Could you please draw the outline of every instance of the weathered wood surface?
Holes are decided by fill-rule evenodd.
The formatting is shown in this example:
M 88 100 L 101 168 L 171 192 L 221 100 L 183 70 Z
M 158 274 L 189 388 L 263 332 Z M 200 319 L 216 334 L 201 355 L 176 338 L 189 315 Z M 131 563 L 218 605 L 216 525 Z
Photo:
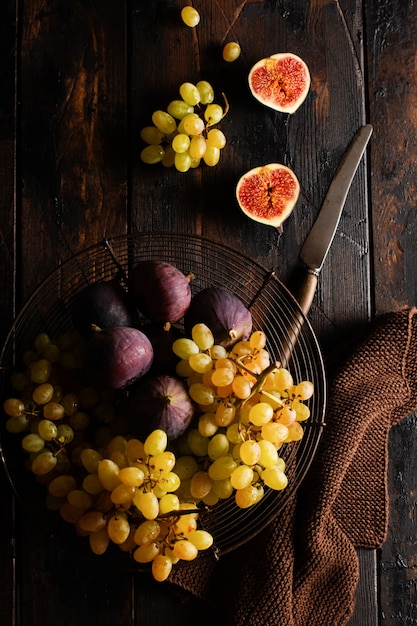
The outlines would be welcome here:
M 325 349 L 377 314 L 416 303 L 415 250 L 416 212 L 415 208 L 416 98 L 415 88 L 417 7 L 410 1 L 361 0 L 227 1 L 202 0 L 194 2 L 202 17 L 198 30 L 188 29 L 179 21 L 180 0 L 123 2 L 4 0 L 0 10 L 1 57 L 0 126 L 0 282 L 1 294 L 0 341 L 34 288 L 65 259 L 106 236 L 159 228 L 200 233 L 228 243 L 276 269 L 284 282 L 292 286 L 298 251 L 318 211 L 341 154 L 358 126 L 369 120 L 375 127 L 368 160 L 361 164 L 319 284 L 309 319 Z M 7 481 L 2 474 L 2 528 L 0 610 L 1 623 L 24 626 L 74 624 L 187 624 L 196 619 L 202 624 L 222 621 L 197 603 L 184 606 L 149 580 L 123 572 L 87 570 L 74 554 L 60 553 L 14 503 Z M 392 432 L 390 455 L 391 514 L 389 536 L 380 554 L 361 552 L 361 582 L 352 626 L 417 623 L 416 575 L 415 464 L 417 441 L 414 417 L 409 418 Z M 206 78 L 227 95 L 231 109 L 221 124 L 229 143 L 217 168 L 201 168 L 186 174 L 142 165 L 139 158 L 139 129 L 148 123 L 153 109 L 166 107 L 183 81 Z M 240 213 L 233 196 L 236 180 L 247 168 L 275 160 L 288 164 L 298 173 L 303 191 L 297 209 L 284 226 L 284 236 L 279 240 L 274 230 L 250 222 Z M 312 71 L 312 88 L 305 105 L 290 119 L 263 108 L 251 98 L 246 85 L 247 70 L 257 59 L 280 50 L 291 50 L 304 58 Z M 233 65 L 221 62 L 222 43 L 233 38 L 242 44 L 242 57 Z

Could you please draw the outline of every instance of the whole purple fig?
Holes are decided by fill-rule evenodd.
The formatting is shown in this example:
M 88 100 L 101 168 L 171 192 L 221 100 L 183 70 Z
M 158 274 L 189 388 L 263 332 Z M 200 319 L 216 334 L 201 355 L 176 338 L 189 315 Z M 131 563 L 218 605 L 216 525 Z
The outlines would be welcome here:
M 111 327 L 104 329 L 97 329 L 86 345 L 85 363 L 86 375 L 90 381 L 102 387 L 108 387 L 112 389 L 120 389 L 131 384 L 148 372 L 151 366 L 153 358 L 153 351 L 151 343 L 144 333 L 135 328 L 127 327 Z
M 129 292 L 138 309 L 151 321 L 158 324 L 175 323 L 183 317 L 190 304 L 191 298 L 190 280 L 194 278 L 192 274 L 185 275 L 178 269 L 166 261 L 142 261 L 132 269 L 129 276 Z
M 176 439 L 184 432 L 191 422 L 194 414 L 194 406 L 188 394 L 185 384 L 175 376 L 163 375 L 157 375 L 144 377 L 130 389 L 128 403 L 128 424 L 134 436 L 144 438 L 155 429 L 163 429 L 170 440 Z
M 71 305 L 71 315 L 74 326 L 76 330 L 85 337 L 90 337 L 93 333 L 93 325 L 101 328 L 105 328 L 113 326 L 134 326 L 137 321 L 137 316 L 135 308 L 124 288 L 115 278 L 109 281 L 100 281 L 90 284 L 81 291 Z
M 252 317 L 250 311 L 234 293 L 224 287 L 207 287 L 199 292 L 193 297 L 189 308 L 184 318 L 185 333 L 191 336 L 192 327 L 198 323 L 205 323 L 212 332 L 216 343 L 222 345 L 229 350 L 237 341 L 249 339 L 252 328 Z

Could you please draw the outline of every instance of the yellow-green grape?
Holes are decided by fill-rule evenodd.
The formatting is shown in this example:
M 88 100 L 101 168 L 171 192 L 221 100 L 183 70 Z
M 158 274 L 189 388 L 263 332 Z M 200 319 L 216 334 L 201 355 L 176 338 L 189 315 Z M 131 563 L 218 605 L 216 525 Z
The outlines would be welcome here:
M 202 374 L 211 370 L 212 370 L 213 364 L 212 357 L 208 354 L 203 352 L 199 352 L 199 353 L 191 355 L 189 358 L 189 364 L 193 371 Z
M 162 165 L 167 168 L 174 167 L 175 163 L 175 151 L 173 150 L 171 145 L 168 145 L 165 149 L 165 153 L 161 162 Z
M 64 474 L 54 478 L 48 485 L 48 491 L 50 495 L 60 498 L 66 498 L 71 491 L 76 488 L 76 482 L 75 477 L 69 474 Z
M 216 344 L 210 349 L 210 353 L 213 359 L 213 360 L 217 360 L 221 358 L 226 358 L 227 356 L 227 351 L 225 347 L 218 344 Z
M 295 401 L 292 406 L 295 411 L 296 415 L 296 420 L 300 422 L 303 421 L 307 420 L 310 416 L 311 412 L 310 413 L 310 408 L 305 404 L 303 402 Z
M 83 489 L 88 493 L 92 495 L 97 495 L 102 492 L 104 488 L 97 474 L 96 473 L 92 473 L 86 475 L 83 480 L 82 485 Z
M 174 137 L 171 144 L 173 149 L 176 153 L 183 153 L 187 151 L 189 149 L 190 145 L 190 140 L 189 136 L 183 133 L 180 133 Z
M 174 468 L 175 473 L 177 474 L 182 481 L 192 477 L 198 470 L 198 466 L 197 462 L 194 457 L 190 455 L 182 456 L 177 459 Z M 207 441 L 205 444 L 205 450 L 207 450 Z
M 107 528 L 105 527 L 95 532 L 89 533 L 89 545 L 92 552 L 97 555 L 101 555 L 105 553 L 107 549 L 110 542 L 110 539 L 108 535 Z
M 159 472 L 170 472 L 174 468 L 176 460 L 174 453 L 168 450 L 166 450 L 155 456 L 154 455 L 150 461 L 150 464 L 154 471 Z
M 230 454 L 228 454 L 217 459 L 210 465 L 208 471 L 210 478 L 215 481 L 222 480 L 230 477 L 233 471 L 237 467 L 236 463 Z
M 216 433 L 209 441 L 207 453 L 210 459 L 214 460 L 228 454 L 229 450 L 229 445 L 230 443 L 225 433 Z
M 236 42 L 229 42 L 224 45 L 222 53 L 223 59 L 227 62 L 232 62 L 236 60 L 240 56 L 241 50 L 240 45 Z
M 284 441 L 286 442 L 291 441 L 298 441 L 302 439 L 304 434 L 303 428 L 302 428 L 301 424 L 297 421 L 291 424 L 287 427 L 288 431 L 288 435 Z
M 46 359 L 40 359 L 33 362 L 30 367 L 30 377 L 32 382 L 40 384 L 47 382 L 50 376 L 52 368 L 52 365 L 50 361 Z
M 183 378 L 187 378 L 191 375 L 193 371 L 189 363 L 189 359 L 181 359 L 176 365 L 176 372 L 179 376 Z
M 201 499 L 205 497 L 211 491 L 212 485 L 212 481 L 209 475 L 206 471 L 200 470 L 193 475 L 191 479 L 190 487 L 190 491 L 192 496 L 197 499 Z
M 130 462 L 135 462 L 141 459 L 145 458 L 146 455 L 144 450 L 144 446 L 143 442 L 136 438 L 132 438 L 127 440 L 126 447 L 126 454 Z
M 92 448 L 84 448 L 80 454 L 80 459 L 83 466 L 87 472 L 92 473 L 96 473 L 98 470 L 98 465 L 103 459 L 102 455 L 96 450 Z
M 289 427 L 279 423 L 275 422 L 270 422 L 262 426 L 261 431 L 262 438 L 275 444 L 284 442 L 288 438 L 289 432 Z
M 295 409 L 289 404 L 283 406 L 283 407 L 276 411 L 276 418 L 275 416 L 276 421 L 287 426 L 293 422 L 294 422 L 297 416 Z
M 51 451 L 45 450 L 36 456 L 33 460 L 31 465 L 31 469 L 34 474 L 39 476 L 44 475 L 48 473 L 54 469 L 57 463 L 57 459 Z
M 182 560 L 189 561 L 194 560 L 198 555 L 198 550 L 194 544 L 186 539 L 181 539 L 176 541 L 173 547 L 173 552 L 175 556 Z
M 181 11 L 181 17 L 183 21 L 186 25 L 190 27 L 194 27 L 198 24 L 200 20 L 200 16 L 198 11 L 194 7 L 190 6 L 184 6 Z
M 89 414 L 83 411 L 79 411 L 69 418 L 69 423 L 73 430 L 82 431 L 87 429 L 90 424 L 91 420 Z
M 181 127 L 182 131 L 191 136 L 196 136 L 200 135 L 204 130 L 205 125 L 203 120 L 198 115 L 194 113 L 186 116 L 181 122 Z
M 188 152 L 184 153 L 175 153 L 174 164 L 176 170 L 183 173 L 189 170 L 191 166 L 191 157 Z
M 192 453 L 199 457 L 203 457 L 207 455 L 208 445 L 208 439 L 202 435 L 200 433 L 196 428 L 189 430 L 187 437 L 187 441 L 190 449 Z M 174 467 L 175 471 L 178 470 Z
M 54 387 L 49 383 L 43 383 L 34 388 L 32 395 L 32 399 L 36 404 L 43 405 L 47 403 L 52 399 L 54 392 Z
M 231 484 L 230 476 L 226 478 L 217 480 L 213 480 L 212 488 L 212 492 L 217 498 L 222 499 L 228 499 L 232 495 L 234 490 Z
M 29 434 L 25 436 L 22 440 L 21 444 L 23 449 L 27 452 L 33 453 L 34 452 L 38 452 L 42 450 L 45 445 L 45 441 L 40 435 L 32 433 L 34 434 Z
M 15 398 L 9 398 L 4 401 L 3 407 L 5 412 L 8 416 L 15 417 L 19 416 L 23 414 L 25 410 L 25 406 L 22 400 Z
M 159 506 L 158 499 L 154 493 L 150 492 L 137 492 L 133 500 L 134 504 L 147 520 L 152 520 L 156 519 L 159 513 Z
M 38 424 L 38 432 L 41 438 L 46 441 L 50 441 L 54 440 L 57 436 L 57 427 L 52 421 L 44 419 L 46 420 L 40 420 Z
M 98 464 L 97 472 L 101 483 L 106 490 L 111 492 L 120 482 L 118 475 L 120 470 L 118 466 L 115 462 L 110 459 L 102 459 Z
M 226 428 L 226 435 L 229 441 L 233 444 L 237 444 L 242 442 L 241 435 L 241 427 L 239 423 L 234 422 Z
M 212 374 L 211 379 L 212 384 L 216 386 L 221 387 L 229 385 L 233 382 L 234 378 L 234 372 L 232 368 L 226 367 L 219 367 L 214 370 Z
M 174 492 L 179 488 L 181 480 L 175 472 L 168 471 L 170 472 L 165 472 L 161 474 L 158 485 L 166 492 Z
M 202 323 L 198 323 L 193 326 L 191 333 L 192 339 L 196 343 L 200 350 L 204 351 L 208 350 L 213 347 L 214 343 L 214 337 L 212 332 L 206 324 Z
M 37 334 L 34 340 L 34 347 L 36 351 L 42 354 L 43 353 L 49 348 L 51 341 L 50 336 L 46 333 L 40 333 L 38 334 Z
M 266 342 L 266 335 L 263 331 L 257 330 L 259 331 L 254 331 L 249 338 L 249 343 L 253 350 L 261 350 L 265 348 Z
M 196 86 L 200 94 L 200 100 L 201 104 L 206 105 L 212 103 L 214 99 L 214 90 L 211 84 L 208 81 L 202 80 L 197 82 Z
M 208 412 L 201 415 L 198 420 L 198 430 L 202 436 L 207 437 L 212 437 L 217 431 L 219 427 L 216 423 L 215 418 L 215 414 L 211 412 Z
M 181 534 L 186 535 L 188 534 L 197 528 L 197 522 L 195 516 L 191 515 L 182 515 L 178 517 L 175 523 L 175 531 L 177 535 Z
M 156 429 L 147 436 L 144 442 L 144 450 L 147 455 L 155 456 L 160 454 L 165 451 L 168 441 L 166 432 L 161 429 Z
M 174 132 L 177 128 L 177 124 L 173 116 L 166 112 L 161 110 L 156 110 L 152 115 L 152 122 L 164 135 L 168 135 Z
M 147 164 L 155 164 L 161 162 L 164 157 L 165 153 L 164 148 L 160 145 L 151 144 L 143 148 L 140 154 L 140 157 L 143 162 Z
M 6 428 L 7 432 L 16 434 L 25 431 L 29 424 L 29 419 L 27 415 L 24 414 L 11 417 L 6 421 Z
M 313 395 L 314 391 L 314 384 L 309 381 L 302 381 L 296 385 L 294 393 L 297 398 L 304 401 L 308 399 Z
M 128 537 L 130 533 L 130 525 L 126 515 L 119 513 L 109 518 L 107 525 L 107 531 L 111 541 L 116 544 L 122 544 Z
M 119 505 L 124 505 L 130 503 L 133 499 L 136 493 L 136 487 L 126 485 L 121 483 L 112 491 L 111 495 L 111 499 L 114 504 Z
M 255 355 L 253 359 L 253 362 L 259 365 L 262 371 L 269 367 L 270 363 L 270 356 L 268 352 L 264 349 L 260 349 Z
M 207 145 L 209 145 L 221 149 L 226 145 L 226 138 L 223 132 L 219 129 L 214 129 L 214 128 L 208 131 L 207 138 Z
M 207 106 L 204 113 L 204 117 L 208 125 L 213 125 L 217 123 L 222 119 L 223 115 L 223 109 L 220 105 L 212 103 Z
M 260 458 L 261 452 L 258 442 L 253 440 L 244 441 L 240 447 L 240 457 L 243 463 L 250 466 L 254 465 L 258 463 Z
M 164 137 L 164 133 L 155 126 L 147 126 L 142 128 L 140 132 L 140 136 L 143 141 L 148 144 L 158 145 L 163 142 Z
M 281 490 L 285 488 L 288 483 L 288 479 L 285 473 L 281 471 L 278 467 L 274 466 L 264 469 L 261 474 L 262 479 L 267 486 L 275 490 Z
M 196 86 L 190 82 L 185 82 L 179 87 L 179 92 L 182 99 L 188 104 L 192 106 L 197 105 L 200 101 L 200 93 Z
M 133 552 L 133 557 L 136 562 L 143 563 L 151 563 L 156 557 L 159 553 L 159 544 L 155 542 L 141 545 Z
M 86 512 L 92 505 L 93 500 L 91 495 L 81 489 L 74 489 L 69 492 L 67 496 L 68 502 L 73 506 Z
M 252 389 L 252 385 L 250 381 L 245 376 L 241 375 L 237 375 L 232 382 L 232 388 L 235 395 L 240 399 L 246 399 L 250 396 Z
M 215 397 L 214 390 L 201 383 L 193 383 L 189 388 L 189 394 L 192 399 L 197 403 L 203 406 L 207 406 L 211 405 L 214 401 Z
M 191 153 L 190 156 L 191 158 L 190 169 L 194 169 L 198 167 L 199 167 L 201 160 L 200 158 L 191 156 Z
M 260 402 L 252 407 L 249 412 L 249 418 L 250 422 L 256 426 L 262 426 L 270 422 L 274 415 L 274 411 L 271 405 L 266 402 Z
M 56 437 L 58 441 L 62 444 L 67 444 L 73 441 L 75 434 L 73 429 L 68 424 L 62 423 L 58 425 L 57 429 L 57 433 Z
M 125 452 L 127 448 L 127 439 L 122 435 L 115 435 L 109 442 L 107 446 L 107 453 L 111 453 L 115 451 Z
M 174 511 L 178 510 L 180 505 L 180 501 L 177 495 L 173 493 L 167 493 L 159 499 L 159 510 L 160 514 L 165 514 Z
M 273 466 L 278 464 L 278 453 L 276 448 L 273 443 L 264 439 L 262 439 L 257 442 L 261 450 L 260 457 L 258 463 L 264 468 Z
M 232 423 L 235 418 L 236 412 L 236 406 L 228 402 L 222 402 L 217 408 L 215 414 L 215 420 L 217 425 L 223 427 L 227 427 Z
M 205 550 L 209 548 L 213 545 L 213 536 L 209 532 L 202 529 L 196 529 L 187 535 L 187 539 L 194 544 L 198 551 Z
M 182 100 L 173 100 L 168 104 L 167 111 L 171 116 L 181 121 L 185 116 L 190 114 L 194 112 L 194 107 L 188 104 Z
M 199 353 L 199 348 L 197 344 L 191 339 L 185 338 L 179 338 L 174 341 L 172 345 L 172 350 L 179 358 L 188 360 L 191 355 Z
M 61 420 L 65 414 L 65 410 L 64 406 L 60 403 L 51 401 L 44 405 L 43 410 L 43 416 L 47 419 L 54 421 Z
M 253 485 L 249 485 L 241 489 L 237 489 L 235 492 L 235 501 L 238 507 L 244 509 L 248 508 L 256 504 L 261 499 L 263 495 L 263 491 L 261 487 L 257 487 Z
M 252 468 L 246 465 L 238 465 L 232 473 L 230 477 L 231 482 L 233 489 L 242 489 L 246 487 L 252 483 L 254 476 L 254 472 Z
M 274 388 L 282 394 L 285 394 L 293 385 L 293 378 L 290 372 L 284 368 L 280 368 L 274 372 L 274 377 L 273 382 Z
M 171 572 L 173 563 L 169 556 L 165 554 L 157 554 L 152 562 L 151 569 L 153 578 L 158 582 L 162 582 L 166 580 L 169 576 Z
M 94 533 L 99 531 L 106 527 L 106 518 L 102 512 L 91 510 L 93 511 L 88 511 L 80 518 L 78 522 L 78 526 L 84 531 L 90 533 Z
M 210 166 L 208 167 L 213 167 L 218 164 L 218 163 L 220 159 L 220 149 L 216 147 L 209 145 L 208 145 L 206 150 L 203 156 L 203 159 L 206 165 Z
M 70 504 L 69 502 L 65 501 L 59 508 L 59 513 L 63 520 L 71 524 L 77 524 L 83 515 L 84 511 Z

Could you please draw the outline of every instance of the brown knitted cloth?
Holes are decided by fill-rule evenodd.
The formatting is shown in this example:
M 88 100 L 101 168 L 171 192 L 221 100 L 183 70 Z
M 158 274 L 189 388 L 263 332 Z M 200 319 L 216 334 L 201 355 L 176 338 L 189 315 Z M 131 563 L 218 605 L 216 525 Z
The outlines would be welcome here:
M 346 624 L 353 610 L 355 591 L 358 579 L 358 564 L 355 547 L 378 548 L 383 542 L 386 534 L 388 511 L 386 480 L 388 434 L 391 427 L 417 408 L 417 308 L 383 315 L 367 331 L 365 335 L 333 374 L 329 386 L 329 402 L 324 433 L 310 471 L 297 493 L 286 508 L 266 530 L 238 550 L 224 556 L 216 563 L 204 559 L 194 566 L 175 569 L 171 581 L 181 588 L 215 605 L 233 626 L 316 626 L 321 623 L 336 626 Z

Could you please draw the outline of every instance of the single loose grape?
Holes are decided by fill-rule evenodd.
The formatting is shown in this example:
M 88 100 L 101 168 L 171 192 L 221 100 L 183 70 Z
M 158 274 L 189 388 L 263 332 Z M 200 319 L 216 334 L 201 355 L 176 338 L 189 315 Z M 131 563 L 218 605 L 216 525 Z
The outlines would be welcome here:
M 181 11 L 181 17 L 183 21 L 187 26 L 191 27 L 195 27 L 200 21 L 200 16 L 198 11 L 194 7 L 190 6 L 184 6 Z
M 227 42 L 223 48 L 222 55 L 224 60 L 228 62 L 232 62 L 236 60 L 240 56 L 241 50 L 240 45 L 236 42 Z

